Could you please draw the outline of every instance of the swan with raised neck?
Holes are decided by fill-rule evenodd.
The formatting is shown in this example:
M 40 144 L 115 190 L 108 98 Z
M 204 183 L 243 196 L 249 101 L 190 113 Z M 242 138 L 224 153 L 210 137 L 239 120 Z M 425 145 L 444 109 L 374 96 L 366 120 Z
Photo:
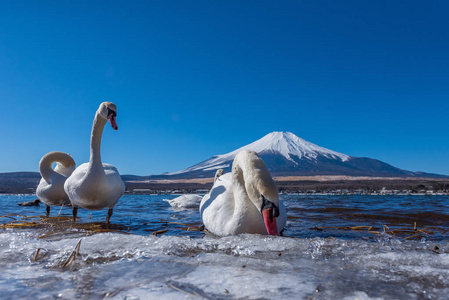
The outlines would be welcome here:
M 203 197 L 200 207 L 200 213 L 204 224 L 207 230 L 215 235 L 222 236 L 234 235 L 242 233 L 250 233 L 278 235 L 284 227 L 286 223 L 286 210 L 283 202 L 279 200 L 278 192 L 275 184 L 271 176 L 262 159 L 253 151 L 245 150 L 238 153 L 234 159 L 232 166 L 232 173 L 228 173 L 218 177 L 209 193 Z
M 42 157 L 39 163 L 39 170 L 42 177 L 36 190 L 36 195 L 46 206 L 47 217 L 50 213 L 50 206 L 70 205 L 70 201 L 64 189 L 64 184 L 66 180 L 72 173 L 75 169 L 75 162 L 69 154 L 57 151 L 53 151 L 46 154 Z M 56 161 L 56 166 L 54 170 L 52 166 Z
M 91 210 L 99 210 L 105 208 L 109 208 L 108 215 L 106 221 L 108 224 L 113 212 L 113 208 L 125 191 L 125 186 L 117 169 L 112 165 L 102 163 L 100 150 L 103 130 L 108 120 L 114 130 L 118 129 L 116 122 L 117 110 L 116 105 L 111 102 L 102 102 L 95 115 L 91 133 L 90 144 L 90 161 L 79 166 L 66 181 L 64 188 L 69 197 L 73 207 L 73 219 L 76 221 L 78 206 L 84 208 Z

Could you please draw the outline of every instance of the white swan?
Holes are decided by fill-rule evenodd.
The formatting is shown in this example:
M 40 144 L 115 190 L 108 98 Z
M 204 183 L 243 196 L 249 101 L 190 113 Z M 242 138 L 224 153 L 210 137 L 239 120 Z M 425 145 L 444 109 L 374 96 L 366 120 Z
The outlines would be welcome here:
M 198 208 L 203 197 L 197 194 L 185 194 L 170 200 L 168 199 L 162 199 L 165 201 L 169 203 L 171 207 L 178 208 Z
M 125 191 L 125 186 L 120 176 L 118 171 L 113 165 L 107 164 L 102 164 L 100 152 L 101 137 L 105 125 L 108 119 L 114 131 L 118 129 L 115 119 L 116 117 L 116 105 L 110 102 L 102 102 L 97 111 L 93 123 L 90 144 L 90 161 L 79 166 L 66 181 L 64 185 L 64 189 L 69 197 L 73 207 L 73 220 L 76 221 L 76 218 L 78 206 L 91 210 L 99 210 L 107 207 L 109 209 L 106 221 L 107 225 L 113 212 L 113 208 Z
M 204 224 L 208 231 L 216 235 L 221 236 L 235 235 L 242 233 L 252 233 L 276 235 L 284 228 L 287 219 L 285 206 L 279 199 L 278 191 L 272 178 L 262 159 L 253 151 L 244 150 L 238 153 L 233 162 L 232 169 L 232 173 L 225 174 L 219 177 L 214 184 L 209 194 L 204 196 L 200 205 L 200 213 Z
M 203 197 L 197 194 L 185 194 L 170 200 L 168 199 L 163 199 L 163 201 L 165 201 L 169 203 L 171 207 L 178 208 L 198 208 L 201 202 Z M 218 169 L 216 172 L 214 179 L 214 182 L 222 175 L 225 173 L 223 169 Z
M 64 184 L 66 180 L 72 173 L 75 169 L 75 162 L 71 156 L 63 152 L 56 151 L 45 154 L 39 162 L 39 169 L 42 177 L 36 191 L 37 196 L 46 206 L 47 217 L 50 213 L 50 206 L 70 204 L 70 201 L 64 189 Z M 52 165 L 55 161 L 57 166 L 53 170 Z

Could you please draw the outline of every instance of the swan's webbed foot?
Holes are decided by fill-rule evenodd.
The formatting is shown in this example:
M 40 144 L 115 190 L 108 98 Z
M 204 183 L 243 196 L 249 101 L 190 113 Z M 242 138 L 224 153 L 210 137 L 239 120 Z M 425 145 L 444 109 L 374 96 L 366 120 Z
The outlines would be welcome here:
M 50 213 L 50 206 L 48 205 L 46 205 L 46 216 L 49 217 Z
M 72 208 L 73 222 L 76 222 L 77 214 L 78 206 L 75 206 L 75 204 Z
M 108 211 L 108 212 L 106 220 L 106 225 L 110 224 L 110 219 L 113 213 L 113 208 L 110 208 Z

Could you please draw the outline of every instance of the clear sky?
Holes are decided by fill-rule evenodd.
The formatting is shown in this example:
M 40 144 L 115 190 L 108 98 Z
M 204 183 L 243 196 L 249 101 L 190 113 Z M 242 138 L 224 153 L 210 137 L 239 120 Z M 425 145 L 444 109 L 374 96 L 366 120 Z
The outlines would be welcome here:
M 181 170 L 217 154 L 223 154 L 250 143 L 273 131 L 289 131 L 317 145 L 353 156 L 375 158 L 407 170 L 449 174 L 449 1 L 198 1 L 4 1 L 0 5 L 0 172 L 37 171 L 41 155 L 56 150 L 71 153 L 78 165 L 88 161 L 90 131 L 95 112 L 102 101 L 113 101 L 118 107 L 117 123 L 120 129 L 114 132 L 110 126 L 105 127 L 102 143 L 102 161 L 114 164 L 122 174 L 150 175 Z

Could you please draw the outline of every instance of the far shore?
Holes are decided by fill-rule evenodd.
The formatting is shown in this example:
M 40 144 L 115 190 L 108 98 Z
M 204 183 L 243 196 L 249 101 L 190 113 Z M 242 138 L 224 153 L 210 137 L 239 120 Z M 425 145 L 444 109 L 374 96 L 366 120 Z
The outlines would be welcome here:
M 334 195 L 349 194 L 354 195 L 358 194 L 369 195 L 449 195 L 449 179 L 429 178 L 422 178 L 412 177 L 408 178 L 390 177 L 374 177 L 362 176 L 358 177 L 350 176 L 273 176 L 275 181 L 281 194 L 326 195 Z M 196 178 L 194 179 L 176 179 L 170 180 L 166 179 L 160 180 L 130 181 L 126 182 L 128 193 L 157 194 L 161 193 L 166 194 L 196 193 L 203 194 L 207 193 L 212 186 L 213 182 L 213 178 Z
M 343 180 L 354 181 L 360 180 L 367 181 L 379 180 L 400 181 L 426 181 L 431 180 L 444 181 L 449 182 L 449 178 L 447 179 L 432 178 L 420 177 L 380 177 L 358 176 L 332 175 L 319 175 L 315 176 L 273 176 L 274 182 L 315 181 L 323 182 L 326 181 L 339 181 Z M 132 183 L 144 183 L 166 184 L 181 183 L 196 183 L 203 184 L 212 183 L 214 178 L 195 178 L 191 179 L 158 179 L 154 180 L 132 181 L 126 181 Z
M 449 195 L 449 178 L 434 178 L 412 177 L 407 178 L 393 177 L 344 176 L 333 176 L 328 175 L 324 176 L 273 176 L 280 194 L 329 195 L 350 194 L 379 195 Z M 133 181 L 125 181 L 126 187 L 127 194 L 177 194 L 194 193 L 203 194 L 208 193 L 213 184 L 213 178 L 194 178 L 192 179 L 157 179 Z M 34 194 L 39 180 L 31 177 L 29 180 L 11 181 L 0 182 L 0 194 Z

